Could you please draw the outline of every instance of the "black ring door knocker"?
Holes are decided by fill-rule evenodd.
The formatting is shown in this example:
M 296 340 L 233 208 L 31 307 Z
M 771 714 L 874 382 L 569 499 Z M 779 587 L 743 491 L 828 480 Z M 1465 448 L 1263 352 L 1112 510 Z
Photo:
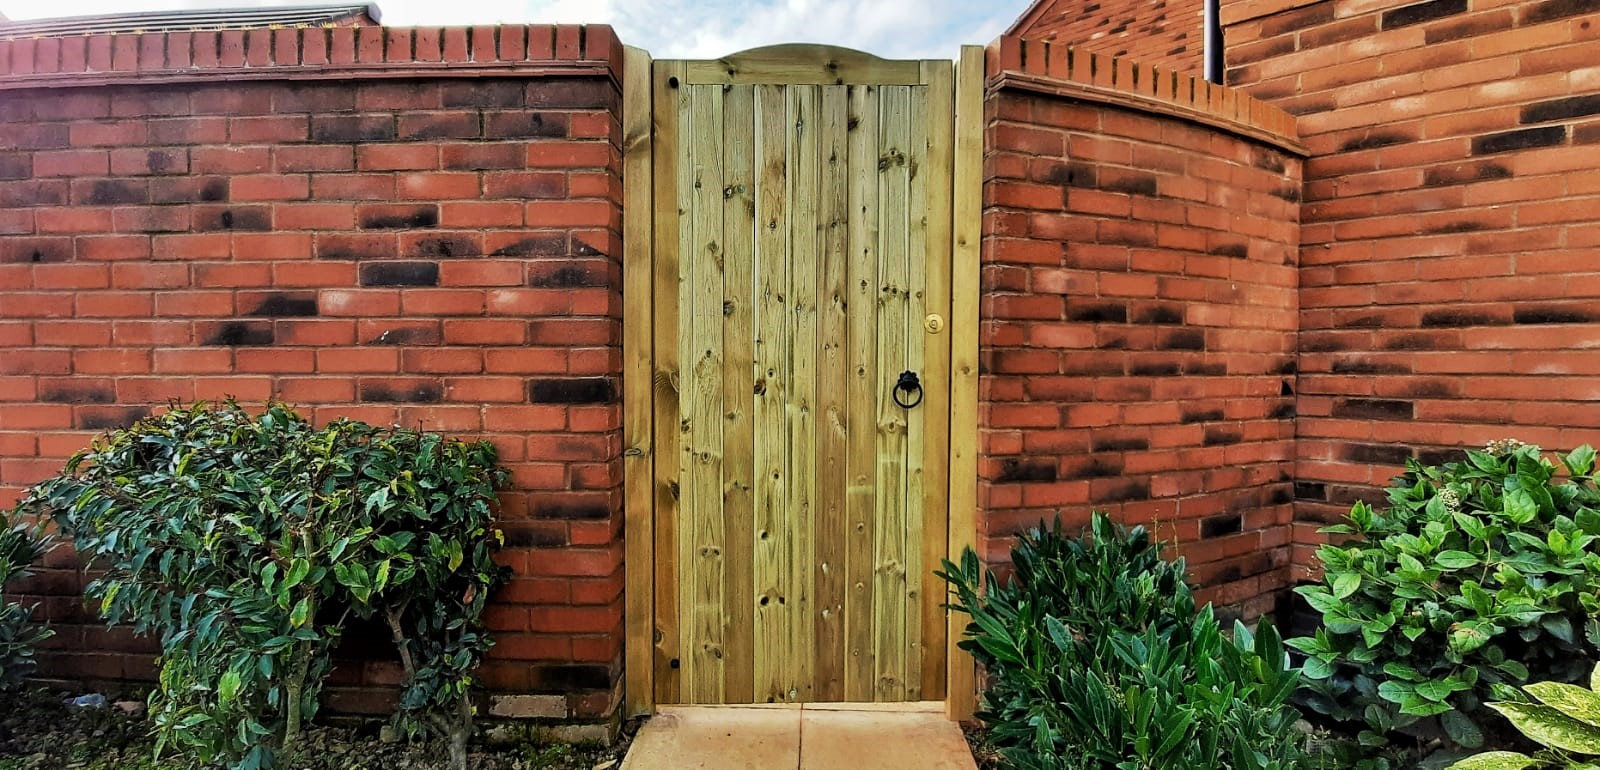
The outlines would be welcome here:
M 900 375 L 892 394 L 896 404 L 902 408 L 909 409 L 916 407 L 922 402 L 924 395 L 922 386 L 916 373 L 912 371 L 904 371 Z M 902 392 L 907 393 L 907 399 L 915 399 L 911 400 L 902 399 Z

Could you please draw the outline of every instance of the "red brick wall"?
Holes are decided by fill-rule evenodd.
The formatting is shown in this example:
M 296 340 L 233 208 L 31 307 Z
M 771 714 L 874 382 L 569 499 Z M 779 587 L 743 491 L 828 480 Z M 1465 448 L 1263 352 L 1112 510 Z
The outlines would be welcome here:
M 622 597 L 620 487 L 620 48 L 607 27 L 303 30 L 46 39 L 0 43 L 0 437 L 0 505 L 9 505 L 26 485 L 52 474 L 99 431 L 128 424 L 173 399 L 282 399 L 320 421 L 343 415 L 493 440 L 513 480 L 503 498 L 504 560 L 516 573 L 487 617 L 499 641 L 482 673 L 492 690 L 566 695 L 538 706 L 545 716 L 609 714 L 620 665 Z M 20 589 L 45 602 L 58 634 L 42 664 L 46 676 L 115 679 L 149 674 L 149 647 L 101 626 L 79 608 L 76 567 L 67 556 Z M 391 682 L 393 665 L 373 662 L 340 672 L 339 684 Z M 335 703 L 358 710 L 374 704 L 343 691 Z
M 1081 0 L 1040 0 L 1008 31 L 1008 36 L 1054 45 L 1068 46 L 1181 72 L 1199 72 L 1203 67 L 1203 6 L 1200 0 L 1101 0 L 1092 3 Z
M 1060 515 L 1069 526 L 1082 525 L 1093 508 L 1157 527 L 1163 539 L 1178 541 L 1207 597 L 1255 616 L 1269 607 L 1287 575 L 1292 488 L 1297 250 L 1301 163 L 1285 115 L 1189 77 L 1155 87 L 1153 71 L 1127 62 L 1029 45 L 1006 39 L 991 54 L 989 74 L 996 90 L 987 103 L 980 405 L 980 540 L 989 561 L 1004 561 L 1012 533 Z
M 1229 81 L 1298 115 L 1299 132 L 1314 154 L 1306 166 L 1301 261 L 1301 348 L 1297 490 L 1298 543 L 1315 543 L 1317 525 L 1345 513 L 1355 499 L 1372 499 L 1408 455 L 1434 462 L 1495 438 L 1513 436 L 1557 450 L 1595 441 L 1600 422 L 1600 275 L 1600 5 L 1586 0 L 1543 0 L 1497 3 L 1278 0 L 1227 5 Z M 1311 565 L 1309 544 L 1295 563 Z

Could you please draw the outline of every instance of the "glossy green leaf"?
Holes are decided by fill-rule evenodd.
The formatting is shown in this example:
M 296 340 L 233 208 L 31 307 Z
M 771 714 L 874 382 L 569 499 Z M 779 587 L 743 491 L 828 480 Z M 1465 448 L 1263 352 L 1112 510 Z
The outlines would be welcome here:
M 1534 765 L 1536 761 L 1531 757 L 1514 752 L 1504 751 L 1492 751 L 1478 754 L 1456 762 L 1449 766 L 1446 770 L 1524 770 Z
M 1576 720 L 1596 728 L 1597 735 L 1600 735 L 1600 695 L 1591 690 L 1579 686 L 1548 681 L 1525 685 L 1523 689 L 1545 704 Z
M 1546 746 L 1583 754 L 1600 754 L 1600 730 L 1576 720 L 1549 706 L 1519 703 L 1490 703 L 1489 706 L 1502 714 L 1526 737 Z

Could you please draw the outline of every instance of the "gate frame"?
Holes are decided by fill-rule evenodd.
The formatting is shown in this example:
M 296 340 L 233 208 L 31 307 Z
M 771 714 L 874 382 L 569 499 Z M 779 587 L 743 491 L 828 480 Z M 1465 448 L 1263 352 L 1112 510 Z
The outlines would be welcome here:
M 654 331 L 654 167 L 653 60 L 646 50 L 626 47 L 623 71 L 623 367 L 625 594 L 624 715 L 652 714 L 655 707 L 654 659 L 655 614 Z M 951 239 L 950 402 L 948 556 L 953 559 L 974 543 L 976 535 L 978 340 L 984 117 L 984 48 L 963 45 L 955 67 L 955 109 Z M 946 714 L 952 719 L 969 719 L 975 707 L 975 665 L 971 656 L 956 646 L 967 623 L 954 612 L 947 612 L 946 667 Z M 861 62 L 871 55 L 823 46 L 781 46 L 747 51 L 701 65 L 724 67 L 729 58 L 810 72 L 820 82 L 833 82 L 817 78 L 818 62 L 832 61 L 834 51 Z

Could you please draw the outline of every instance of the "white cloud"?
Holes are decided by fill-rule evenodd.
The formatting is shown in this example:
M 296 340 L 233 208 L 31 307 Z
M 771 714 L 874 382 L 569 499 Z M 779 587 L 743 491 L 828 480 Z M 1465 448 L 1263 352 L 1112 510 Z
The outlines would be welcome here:
M 1027 8 L 1028 0 L 454 0 L 382 0 L 385 24 L 402 25 L 493 23 L 604 23 L 614 25 L 624 42 L 644 48 L 659 58 L 712 58 L 748 48 L 787 42 L 816 42 L 855 48 L 891 58 L 953 58 L 961 44 L 987 44 Z M 0 0 L 0 8 L 13 19 L 162 9 L 284 5 L 270 0 L 54 0 L 50 3 Z

